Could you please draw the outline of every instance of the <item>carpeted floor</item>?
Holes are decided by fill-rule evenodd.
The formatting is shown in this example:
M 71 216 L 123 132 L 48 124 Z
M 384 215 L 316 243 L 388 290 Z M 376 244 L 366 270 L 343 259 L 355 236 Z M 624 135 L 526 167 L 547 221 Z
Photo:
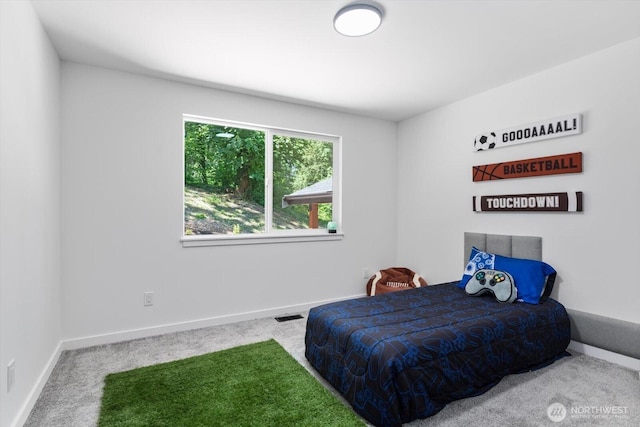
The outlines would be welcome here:
M 640 426 L 640 378 L 639 373 L 611 363 L 579 354 L 559 360 L 547 368 L 523 374 L 509 376 L 483 395 L 450 403 L 444 410 L 426 420 L 417 420 L 407 425 L 413 427 L 502 426 Z M 25 425 L 43 427 L 95 426 L 98 416 L 104 376 L 108 373 L 174 360 L 274 338 L 304 366 L 317 376 L 304 357 L 304 340 L 306 313 L 304 319 L 279 323 L 271 318 L 237 323 L 64 352 L 55 368 Z

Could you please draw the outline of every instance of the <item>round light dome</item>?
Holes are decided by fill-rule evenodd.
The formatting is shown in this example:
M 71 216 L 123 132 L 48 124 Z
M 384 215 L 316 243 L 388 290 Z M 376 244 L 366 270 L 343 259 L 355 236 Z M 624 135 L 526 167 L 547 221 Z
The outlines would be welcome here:
M 341 34 L 348 36 L 361 36 L 372 33 L 381 25 L 382 15 L 379 9 L 371 5 L 365 4 L 354 4 L 342 8 L 336 15 L 334 19 L 334 28 Z

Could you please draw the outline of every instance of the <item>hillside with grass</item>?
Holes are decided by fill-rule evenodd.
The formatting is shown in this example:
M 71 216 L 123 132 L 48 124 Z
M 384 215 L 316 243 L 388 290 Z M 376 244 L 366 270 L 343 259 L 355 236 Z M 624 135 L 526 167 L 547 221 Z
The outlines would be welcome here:
M 192 186 L 186 186 L 184 196 L 185 235 L 259 233 L 264 232 L 264 207 L 253 202 L 244 200 L 231 193 L 220 193 Z M 281 229 L 296 229 L 307 228 L 307 216 L 299 209 L 292 209 L 288 211 L 274 210 L 274 228 Z

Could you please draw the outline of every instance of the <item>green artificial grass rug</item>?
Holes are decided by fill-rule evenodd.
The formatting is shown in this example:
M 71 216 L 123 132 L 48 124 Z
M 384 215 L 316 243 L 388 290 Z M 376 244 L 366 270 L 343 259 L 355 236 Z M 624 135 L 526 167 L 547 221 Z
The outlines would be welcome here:
M 98 425 L 102 427 L 123 426 L 165 426 L 169 427 L 232 426 L 364 426 L 363 421 L 328 390 L 274 340 L 270 340 L 190 358 L 108 375 L 106 377 Z

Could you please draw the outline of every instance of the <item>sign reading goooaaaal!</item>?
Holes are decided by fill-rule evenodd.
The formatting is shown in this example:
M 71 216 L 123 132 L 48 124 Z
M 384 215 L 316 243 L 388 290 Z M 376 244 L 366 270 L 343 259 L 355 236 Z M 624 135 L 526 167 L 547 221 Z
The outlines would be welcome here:
M 525 143 L 578 134 L 582 132 L 582 118 L 581 114 L 577 113 L 537 122 L 495 131 L 490 131 L 477 135 L 474 141 L 474 151 L 482 151 Z

